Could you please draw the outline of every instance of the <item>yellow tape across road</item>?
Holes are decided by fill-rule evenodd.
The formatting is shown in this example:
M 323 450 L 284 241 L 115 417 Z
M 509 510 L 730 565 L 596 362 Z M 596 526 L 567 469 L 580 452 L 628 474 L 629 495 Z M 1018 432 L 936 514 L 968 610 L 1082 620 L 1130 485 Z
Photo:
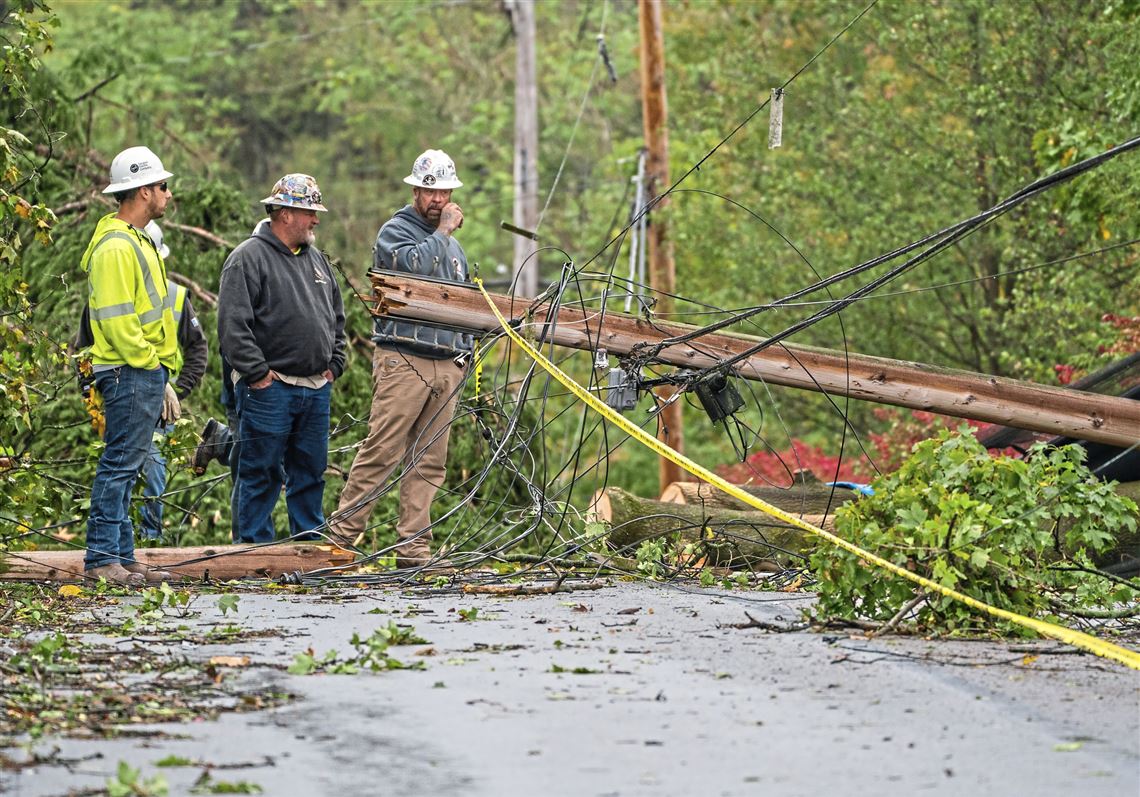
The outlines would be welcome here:
M 906 570 L 831 533 L 808 523 L 747 493 L 666 445 L 609 407 L 546 358 L 511 327 L 485 290 L 481 280 L 477 278 L 475 282 L 503 329 L 517 345 L 578 398 L 629 435 L 661 456 L 672 461 L 693 475 L 763 512 L 788 524 L 820 537 L 832 544 L 858 556 L 862 559 L 919 585 L 928 590 L 953 598 L 983 613 L 1012 622 L 1035 631 L 1043 636 L 1055 639 L 1123 664 L 1140 671 L 1140 653 L 1078 631 L 1014 613 L 993 606 Z

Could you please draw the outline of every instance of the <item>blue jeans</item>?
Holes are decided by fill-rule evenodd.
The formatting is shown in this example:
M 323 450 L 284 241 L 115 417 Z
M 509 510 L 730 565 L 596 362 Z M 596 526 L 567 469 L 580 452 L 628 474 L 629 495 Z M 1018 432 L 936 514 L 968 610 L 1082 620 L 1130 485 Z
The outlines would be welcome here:
M 160 498 L 165 491 L 167 478 L 166 461 L 160 452 L 158 440 L 152 435 L 150 447 L 142 469 L 143 491 L 143 502 L 140 509 L 141 531 L 143 537 L 150 540 L 161 539 L 163 528 L 163 506 Z
M 238 476 L 238 465 L 241 453 L 240 426 L 240 417 L 236 416 L 237 409 L 233 408 L 233 415 L 227 415 L 227 431 L 223 434 L 223 438 L 228 438 L 229 455 L 228 462 L 231 478 L 231 491 L 230 502 L 232 523 L 237 521 L 238 516 L 237 501 L 239 481 Z M 275 539 L 275 532 L 271 516 L 266 516 L 263 531 L 251 535 L 258 539 Z M 279 483 L 285 483 L 285 473 L 279 462 Z
M 243 379 L 237 386 L 236 394 L 240 416 L 240 445 L 233 531 L 235 541 L 249 543 L 271 542 L 276 538 L 271 516 L 282 486 L 282 465 L 291 536 L 322 527 L 325 522 L 322 503 L 328 447 L 331 383 L 319 389 L 299 387 L 275 380 L 263 389 L 253 390 Z
M 95 383 L 103 398 L 106 425 L 105 448 L 100 458 L 92 485 L 87 533 L 86 570 L 118 562 L 125 564 L 134 562 L 133 528 L 129 516 L 129 504 L 132 489 L 145 462 L 162 409 L 167 373 L 165 366 L 149 371 L 123 366 L 96 373 Z

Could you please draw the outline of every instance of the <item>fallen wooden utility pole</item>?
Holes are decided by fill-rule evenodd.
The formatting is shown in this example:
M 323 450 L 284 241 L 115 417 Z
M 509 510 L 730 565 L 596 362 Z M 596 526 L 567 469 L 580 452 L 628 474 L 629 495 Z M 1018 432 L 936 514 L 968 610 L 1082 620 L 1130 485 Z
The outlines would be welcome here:
M 207 575 L 214 580 L 228 580 L 240 578 L 276 578 L 282 575 L 350 564 L 356 556 L 351 552 L 331 545 L 311 544 L 281 544 L 265 546 L 234 545 L 176 548 L 138 548 L 135 552 L 135 560 L 148 566 L 170 571 L 179 579 L 201 579 Z M 10 552 L 0 555 L 0 581 L 48 580 L 53 581 L 83 581 L 85 549 L 61 551 L 30 551 Z
M 1125 447 L 1140 442 L 1140 402 L 917 363 L 783 343 L 755 354 L 736 365 L 735 373 L 743 378 L 998 424 Z M 613 356 L 692 332 L 696 327 L 656 321 L 652 324 L 634 316 L 613 312 L 602 315 L 593 309 L 563 308 L 552 318 L 548 305 L 532 308 L 527 300 L 492 294 L 492 300 L 508 319 L 524 321 L 527 334 L 535 334 L 539 341 L 584 350 L 604 349 Z M 494 332 L 501 328 L 481 294 L 472 286 L 421 279 L 390 272 L 372 273 L 374 314 L 425 321 L 480 332 Z M 739 334 L 705 334 L 691 342 L 668 346 L 655 356 L 657 361 L 688 368 L 708 368 L 755 345 L 761 338 Z

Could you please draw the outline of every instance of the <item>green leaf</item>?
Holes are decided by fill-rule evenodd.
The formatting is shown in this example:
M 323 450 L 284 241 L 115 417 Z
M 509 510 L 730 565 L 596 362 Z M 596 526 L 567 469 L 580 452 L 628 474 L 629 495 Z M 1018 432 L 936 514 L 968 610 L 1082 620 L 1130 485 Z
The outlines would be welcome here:
M 238 594 L 228 593 L 220 596 L 218 602 L 218 608 L 224 617 L 229 611 L 233 611 L 236 615 L 239 599 Z
M 313 655 L 306 653 L 299 653 L 295 655 L 293 663 L 287 669 L 288 673 L 296 675 L 309 675 L 316 671 L 317 667 L 317 662 Z

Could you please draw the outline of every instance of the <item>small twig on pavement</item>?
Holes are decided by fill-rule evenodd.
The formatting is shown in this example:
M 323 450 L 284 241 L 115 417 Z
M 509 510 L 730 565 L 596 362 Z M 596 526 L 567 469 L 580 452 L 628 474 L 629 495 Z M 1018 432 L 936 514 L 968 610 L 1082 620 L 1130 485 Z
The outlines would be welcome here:
M 730 624 L 726 627 L 737 629 L 742 629 L 759 628 L 765 630 L 779 632 L 792 632 L 805 630 L 809 624 L 805 622 L 785 625 L 765 621 L 756 619 L 746 611 L 744 613 L 749 622 L 743 623 Z
M 920 592 L 905 605 L 886 623 L 876 630 L 873 630 L 868 633 L 868 637 L 880 636 L 888 633 L 894 629 L 904 617 L 905 617 L 925 600 L 926 596 L 925 592 Z
M 609 585 L 604 581 L 594 581 L 566 584 L 561 579 L 553 585 L 527 584 L 508 584 L 504 585 L 484 584 L 468 584 L 463 586 L 463 593 L 470 594 L 513 595 L 536 595 L 583 590 L 595 590 Z

